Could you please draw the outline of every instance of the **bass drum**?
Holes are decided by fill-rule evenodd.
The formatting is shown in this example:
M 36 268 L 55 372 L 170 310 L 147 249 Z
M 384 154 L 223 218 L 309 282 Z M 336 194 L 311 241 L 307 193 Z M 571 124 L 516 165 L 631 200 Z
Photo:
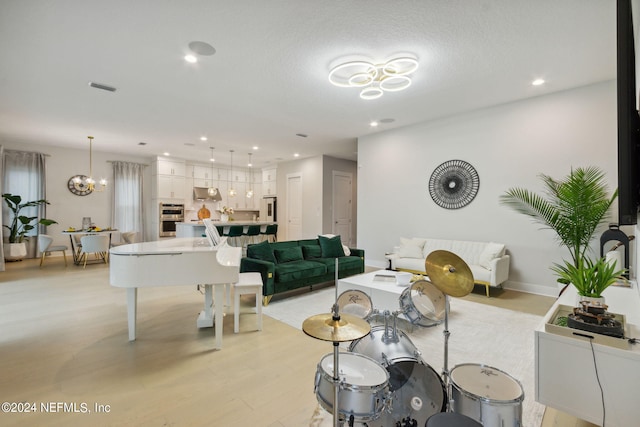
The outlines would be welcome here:
M 339 386 L 338 407 L 339 419 L 346 420 L 352 415 L 356 421 L 368 421 L 379 417 L 387 405 L 388 385 L 389 376 L 386 370 L 374 360 L 362 355 L 350 353 L 340 353 L 338 360 L 340 381 Z M 315 392 L 318 401 L 323 408 L 333 414 L 335 396 L 333 374 L 334 376 L 334 365 L 333 352 L 324 356 L 318 365 L 315 380 Z
M 485 426 L 516 427 L 522 427 L 522 402 L 524 398 L 524 393 L 521 384 L 509 375 L 495 368 L 479 364 L 463 364 L 455 366 L 450 372 L 452 405 L 453 412 L 465 415 L 481 423 Z
M 419 426 L 424 426 L 429 417 L 446 409 L 447 399 L 444 385 L 439 375 L 427 364 L 420 358 L 420 353 L 406 334 L 402 331 L 396 329 L 397 339 L 390 339 L 385 336 L 385 326 L 373 326 L 370 334 L 351 343 L 349 350 L 355 353 L 360 353 L 377 361 L 389 371 L 389 388 L 391 392 L 391 402 L 388 411 L 383 412 L 379 418 L 367 424 L 371 427 L 386 427 L 393 426 L 407 417 L 417 420 Z
M 444 321 L 446 305 L 446 297 L 434 284 L 426 280 L 420 280 L 415 282 L 401 293 L 399 303 L 403 314 L 412 324 L 427 327 L 435 326 L 440 324 Z

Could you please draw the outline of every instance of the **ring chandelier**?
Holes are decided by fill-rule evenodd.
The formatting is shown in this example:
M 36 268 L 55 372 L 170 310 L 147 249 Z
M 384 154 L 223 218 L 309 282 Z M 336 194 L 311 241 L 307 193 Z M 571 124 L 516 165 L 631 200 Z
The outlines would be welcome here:
M 330 72 L 328 77 L 330 82 L 334 85 L 339 87 L 356 88 L 361 88 L 360 97 L 367 100 L 380 98 L 386 92 L 395 92 L 403 90 L 409 87 L 412 81 L 409 75 L 418 69 L 419 63 L 415 58 L 409 57 L 399 57 L 377 65 L 364 61 L 352 61 L 341 64 L 333 68 Z

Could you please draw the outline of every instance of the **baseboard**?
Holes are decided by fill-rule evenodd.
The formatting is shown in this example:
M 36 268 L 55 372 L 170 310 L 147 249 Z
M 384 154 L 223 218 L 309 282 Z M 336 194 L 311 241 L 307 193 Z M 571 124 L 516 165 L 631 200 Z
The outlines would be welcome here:
M 512 281 L 508 281 L 503 284 L 502 288 L 539 295 L 554 297 L 557 297 L 559 292 L 557 286 L 544 286 L 540 285 L 521 282 Z

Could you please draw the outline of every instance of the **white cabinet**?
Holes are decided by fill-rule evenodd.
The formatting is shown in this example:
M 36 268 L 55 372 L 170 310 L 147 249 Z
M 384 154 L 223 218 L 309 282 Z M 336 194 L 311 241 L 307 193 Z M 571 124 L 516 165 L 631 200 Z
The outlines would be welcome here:
M 184 161 L 178 161 L 163 159 L 158 159 L 156 163 L 157 167 L 157 175 L 171 175 L 184 177 L 186 173 L 186 165 Z
M 247 182 L 247 174 L 244 170 L 240 170 L 234 169 L 230 175 L 231 175 L 231 179 L 230 180 L 234 182 Z
M 152 197 L 166 199 L 184 199 L 186 194 L 185 183 L 185 177 L 187 170 L 185 161 L 169 159 L 159 157 L 153 164 L 152 173 L 155 178 L 152 185 Z
M 592 334 L 578 330 L 572 330 L 582 335 L 565 336 L 546 331 L 543 324 L 535 332 L 535 357 L 536 401 L 595 424 L 602 425 L 603 417 L 603 394 L 606 417 L 605 422 L 607 427 L 624 427 L 637 425 L 640 418 L 640 406 L 637 399 L 640 394 L 640 344 L 628 345 L 624 349 L 602 344 L 592 343 L 592 339 L 586 338 Z M 610 286 L 603 294 L 611 312 L 625 314 L 628 328 L 626 336 L 633 337 L 640 337 L 640 296 L 635 282 L 632 288 L 622 288 Z M 569 286 L 544 318 L 544 323 L 550 322 L 558 304 L 574 307 L 576 300 L 575 288 Z
M 215 178 L 216 180 L 218 179 L 217 174 L 217 169 L 209 167 L 199 166 L 195 165 L 197 166 L 193 166 L 193 178 L 196 179 L 206 180 L 210 181 Z
M 277 168 L 270 168 L 262 170 L 262 180 L 263 178 L 262 187 L 262 196 L 275 196 L 277 193 L 276 188 Z
M 184 199 L 186 191 L 185 190 L 185 178 L 181 176 L 161 175 L 157 175 L 157 192 L 156 194 L 157 198 L 175 198 Z

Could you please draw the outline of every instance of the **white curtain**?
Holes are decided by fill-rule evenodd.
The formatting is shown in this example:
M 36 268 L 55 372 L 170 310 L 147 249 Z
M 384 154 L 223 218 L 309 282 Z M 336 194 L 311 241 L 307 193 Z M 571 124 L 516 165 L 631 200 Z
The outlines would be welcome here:
M 23 203 L 42 199 L 46 199 L 46 155 L 42 153 L 11 150 L 4 150 L 2 171 L 3 175 L 2 192 L 21 196 Z M 38 226 L 28 233 L 29 238 L 27 242 L 27 258 L 37 258 L 37 234 L 46 232 L 45 226 Z M 38 206 L 26 208 L 20 212 L 22 215 L 46 218 L 46 204 Z M 11 220 L 10 213 L 3 201 L 3 209 L 2 224 L 9 224 Z
M 145 241 L 144 230 L 143 179 L 143 171 L 145 165 L 141 164 L 117 161 L 113 161 L 113 179 L 112 228 L 118 229 L 121 232 L 137 232 L 140 237 L 140 241 Z

